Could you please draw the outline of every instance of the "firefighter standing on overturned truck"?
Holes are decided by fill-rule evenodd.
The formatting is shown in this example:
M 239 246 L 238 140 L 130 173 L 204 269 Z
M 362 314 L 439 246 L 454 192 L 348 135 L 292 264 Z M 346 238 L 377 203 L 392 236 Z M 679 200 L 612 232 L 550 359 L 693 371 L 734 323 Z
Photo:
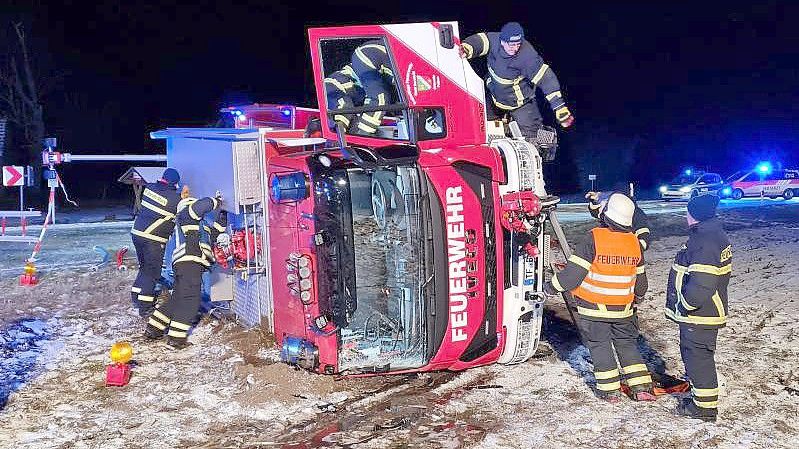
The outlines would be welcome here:
M 151 339 L 161 338 L 167 331 L 167 343 L 178 350 L 188 346 L 188 333 L 198 314 L 201 302 L 203 272 L 215 262 L 212 246 L 219 234 L 225 231 L 227 219 L 225 212 L 220 212 L 214 222 L 210 225 L 206 224 L 203 219 L 205 215 L 220 208 L 222 200 L 221 195 L 211 198 L 207 197 L 199 199 L 191 197 L 185 185 L 177 208 L 175 232 L 176 236 L 176 245 L 172 261 L 175 278 L 174 290 L 171 298 L 154 310 L 148 321 L 144 336 Z
M 691 199 L 688 204 L 689 239 L 676 256 L 669 275 L 665 313 L 668 318 L 679 324 L 680 350 L 686 373 L 690 380 L 692 397 L 684 399 L 675 411 L 679 414 L 707 421 L 716 421 L 719 389 L 714 357 L 719 329 L 726 325 L 728 310 L 728 286 L 731 275 L 732 252 L 730 243 L 721 223 L 716 216 L 716 209 L 719 199 L 716 195 L 706 194 Z
M 155 183 L 147 184 L 142 193 L 141 204 L 142 208 L 135 220 L 131 232 L 131 236 L 136 252 L 140 268 L 136 278 L 131 288 L 132 303 L 142 317 L 148 316 L 155 306 L 155 293 L 156 285 L 161 277 L 161 272 L 164 259 L 165 246 L 174 229 L 176 209 L 180 198 L 177 188 L 180 178 L 178 171 L 172 168 L 167 168 L 160 179 Z
M 544 290 L 549 296 L 570 290 L 574 297 L 582 340 L 589 350 L 594 367 L 598 396 L 610 402 L 618 402 L 621 397 L 621 382 L 623 378 L 634 400 L 654 400 L 651 377 L 637 346 L 638 330 L 633 303 L 645 294 L 648 287 L 642 248 L 637 237 L 631 232 L 635 205 L 629 197 L 620 193 L 612 193 L 608 199 L 599 215 L 602 225 L 594 228 L 590 232 L 588 241 L 577 247 L 563 270 L 553 276 L 550 282 L 544 284 Z
M 463 39 L 461 46 L 462 55 L 468 59 L 486 56 L 489 76 L 485 80 L 492 107 L 487 109 L 489 120 L 497 119 L 501 114 L 509 113 L 516 122 L 525 138 L 535 143 L 538 129 L 542 126 L 543 120 L 535 99 L 536 87 L 541 90 L 562 127 L 567 128 L 573 124 L 574 118 L 567 106 L 563 97 L 560 84 L 554 72 L 543 60 L 536 50 L 524 37 L 523 27 L 514 21 L 504 25 L 500 32 L 478 33 Z

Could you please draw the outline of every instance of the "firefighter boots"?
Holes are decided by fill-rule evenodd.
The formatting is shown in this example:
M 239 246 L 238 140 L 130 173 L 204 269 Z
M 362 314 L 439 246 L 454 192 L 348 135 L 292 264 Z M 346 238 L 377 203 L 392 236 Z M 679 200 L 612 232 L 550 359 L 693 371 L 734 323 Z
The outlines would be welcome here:
M 698 407 L 694 402 L 692 398 L 684 398 L 677 407 L 675 411 L 676 415 L 684 416 L 708 422 L 716 422 L 717 416 L 717 409 L 713 408 L 706 408 Z

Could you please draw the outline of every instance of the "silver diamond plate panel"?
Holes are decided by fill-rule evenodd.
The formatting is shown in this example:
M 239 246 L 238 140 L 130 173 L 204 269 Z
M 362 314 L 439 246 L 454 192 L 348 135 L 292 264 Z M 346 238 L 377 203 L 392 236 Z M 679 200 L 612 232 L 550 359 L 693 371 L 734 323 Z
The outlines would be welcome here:
M 263 172 L 258 154 L 258 143 L 255 141 L 242 141 L 238 142 L 233 142 L 233 150 L 235 170 L 236 196 L 236 203 L 239 205 L 253 205 L 262 201 L 261 177 Z

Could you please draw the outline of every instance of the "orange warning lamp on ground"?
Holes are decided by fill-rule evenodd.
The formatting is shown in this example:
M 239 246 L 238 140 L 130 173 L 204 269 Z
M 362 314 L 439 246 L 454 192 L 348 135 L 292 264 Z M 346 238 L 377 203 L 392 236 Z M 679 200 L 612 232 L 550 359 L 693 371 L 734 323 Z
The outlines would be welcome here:
M 110 356 L 113 363 L 107 366 L 106 373 L 106 386 L 124 386 L 129 382 L 131 374 L 131 368 L 128 362 L 133 358 L 133 349 L 129 342 L 116 342 L 111 348 L 110 352 Z
M 27 286 L 33 286 L 38 283 L 38 279 L 36 273 L 36 269 L 33 262 L 28 261 L 23 269 L 23 273 L 20 277 L 20 285 Z

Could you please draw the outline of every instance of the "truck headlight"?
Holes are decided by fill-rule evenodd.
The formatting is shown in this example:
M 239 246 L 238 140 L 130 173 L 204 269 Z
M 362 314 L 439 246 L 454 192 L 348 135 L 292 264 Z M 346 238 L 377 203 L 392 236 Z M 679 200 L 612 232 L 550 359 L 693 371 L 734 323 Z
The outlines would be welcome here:
M 668 186 L 663 185 L 659 187 L 659 191 L 662 193 L 664 193 L 668 190 L 667 187 Z
M 689 186 L 684 186 L 679 189 L 680 192 L 685 193 L 690 192 L 692 188 Z

